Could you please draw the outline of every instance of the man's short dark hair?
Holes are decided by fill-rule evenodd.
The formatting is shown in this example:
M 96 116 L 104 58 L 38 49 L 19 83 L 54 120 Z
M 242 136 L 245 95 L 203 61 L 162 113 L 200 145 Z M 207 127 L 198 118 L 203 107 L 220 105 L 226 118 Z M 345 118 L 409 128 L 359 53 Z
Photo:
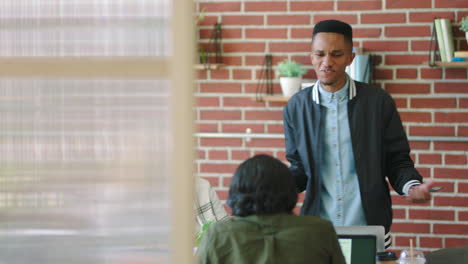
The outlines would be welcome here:
M 344 35 L 346 41 L 350 42 L 352 45 L 353 39 L 352 28 L 349 24 L 342 21 L 331 19 L 333 20 L 323 20 L 316 24 L 313 31 L 312 40 L 315 38 L 316 34 L 324 32 L 325 33 L 336 33 Z
M 291 213 L 297 202 L 297 191 L 294 177 L 284 163 L 277 159 L 268 155 L 257 155 L 245 161 L 237 168 L 230 185 L 227 203 L 232 210 L 235 216 L 263 215 L 281 213 Z

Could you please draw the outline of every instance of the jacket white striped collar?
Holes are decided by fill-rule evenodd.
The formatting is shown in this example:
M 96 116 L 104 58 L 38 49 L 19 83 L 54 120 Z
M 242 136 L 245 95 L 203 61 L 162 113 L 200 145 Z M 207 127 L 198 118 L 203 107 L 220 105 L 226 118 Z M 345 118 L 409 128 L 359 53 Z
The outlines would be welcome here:
M 350 79 L 349 90 L 349 100 L 351 100 L 355 97 L 357 93 L 356 88 L 355 81 L 348 76 L 349 81 Z M 314 86 L 312 92 L 312 97 L 313 101 L 317 104 L 320 104 L 319 93 L 319 88 L 318 90 L 319 85 L 319 81 L 318 79 Z

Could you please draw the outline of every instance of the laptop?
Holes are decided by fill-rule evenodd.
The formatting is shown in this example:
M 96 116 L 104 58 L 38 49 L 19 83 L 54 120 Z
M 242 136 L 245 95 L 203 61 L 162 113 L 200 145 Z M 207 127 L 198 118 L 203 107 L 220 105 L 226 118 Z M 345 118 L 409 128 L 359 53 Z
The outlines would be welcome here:
M 347 264 L 376 264 L 376 235 L 338 235 L 338 240 L 340 245 Z
M 383 226 L 335 226 L 336 233 L 339 235 L 374 235 L 376 238 L 376 252 L 381 252 L 385 251 L 385 231 Z

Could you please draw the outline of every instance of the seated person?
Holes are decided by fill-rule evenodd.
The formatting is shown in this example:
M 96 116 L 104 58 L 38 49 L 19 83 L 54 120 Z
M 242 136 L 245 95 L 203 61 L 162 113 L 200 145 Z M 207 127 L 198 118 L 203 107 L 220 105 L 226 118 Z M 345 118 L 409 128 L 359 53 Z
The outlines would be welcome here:
M 459 247 L 445 248 L 430 252 L 426 254 L 426 259 L 428 264 L 464 264 L 468 263 L 468 246 L 463 246 Z
M 243 162 L 236 171 L 232 180 L 229 191 L 228 204 L 232 210 L 234 217 L 213 224 L 206 231 L 198 248 L 197 257 L 199 263 L 221 263 L 225 264 L 234 263 L 324 263 L 341 264 L 345 263 L 332 223 L 315 216 L 296 216 L 292 212 L 297 202 L 297 192 L 294 178 L 286 166 L 280 161 L 268 155 L 258 155 Z
M 207 180 L 198 177 L 196 181 L 195 211 L 197 224 L 197 231 L 206 223 L 210 221 L 214 221 L 215 222 L 227 218 L 228 216 L 215 191 Z

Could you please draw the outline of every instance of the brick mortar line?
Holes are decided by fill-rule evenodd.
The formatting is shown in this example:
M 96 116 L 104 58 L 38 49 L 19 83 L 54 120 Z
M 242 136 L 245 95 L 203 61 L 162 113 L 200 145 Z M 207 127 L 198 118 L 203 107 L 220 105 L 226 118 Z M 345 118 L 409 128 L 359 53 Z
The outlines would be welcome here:
M 224 176 L 224 177 L 228 177 L 229 174 L 229 177 L 232 177 L 232 173 L 205 173 L 197 172 L 199 173 L 194 173 L 197 175 L 203 177 L 215 177 L 220 178 Z
M 431 166 L 431 169 L 467 169 L 468 171 L 468 166 L 467 168 L 466 164 L 461 165 L 457 165 L 455 166 L 460 166 L 458 167 L 453 167 L 456 165 L 450 165 L 442 164 L 437 164 L 437 166 Z M 430 165 L 432 165 L 427 163 L 419 164 L 421 163 L 416 163 L 416 168 L 425 168 L 422 166 Z M 446 179 L 444 178 L 439 178 L 439 177 L 436 179 Z M 442 167 L 437 167 L 440 166 Z
M 429 232 L 431 233 L 403 233 L 399 232 L 397 233 L 392 231 L 391 233 L 392 235 L 396 235 L 400 237 L 402 237 L 414 235 L 419 237 L 420 238 L 424 237 L 425 238 L 441 238 L 441 239 L 448 238 L 458 238 L 462 237 L 463 238 L 467 238 L 468 236 L 468 234 L 461 234 L 441 233 L 435 233 L 432 231 Z M 441 235 L 445 235 L 442 237 L 441 236 Z
M 398 65 L 397 71 L 398 69 L 409 70 L 419 69 L 421 67 L 430 67 L 426 65 Z M 395 68 L 393 65 L 383 65 L 381 66 L 379 65 L 375 67 L 379 69 L 386 70 L 388 68 L 389 70 Z M 410 79 L 413 80 L 415 79 Z M 416 79 L 418 79 L 417 77 Z
M 224 79 L 220 79 L 218 80 L 203 80 L 199 82 L 196 83 L 199 84 L 241 84 L 239 85 L 246 84 L 257 84 L 258 82 L 258 80 L 242 80 Z M 228 93 L 224 92 L 226 93 L 212 93 L 215 94 L 222 94 L 220 95 L 229 94 L 236 94 L 234 93 Z M 207 94 L 210 92 L 199 92 L 195 94 Z M 201 86 L 200 89 L 202 88 Z
M 465 94 L 457 94 L 455 98 L 454 97 L 454 95 L 447 94 L 437 95 L 433 95 L 433 97 L 429 96 L 425 94 L 421 96 L 414 95 L 414 94 L 408 97 L 406 96 L 401 98 L 416 99 L 441 99 L 439 98 L 447 99 L 468 99 L 468 92 Z M 252 98 L 252 95 L 243 93 L 241 94 L 229 93 L 224 93 L 223 95 L 219 95 L 225 98 Z M 194 93 L 194 95 L 203 95 L 208 94 L 207 98 L 208 97 L 212 98 L 216 97 L 220 97 L 219 96 L 206 93 Z M 391 96 L 394 97 L 396 96 Z M 430 108 L 433 109 L 435 108 Z
M 231 124 L 244 124 L 248 125 L 253 124 L 278 124 L 282 123 L 282 120 L 220 120 L 224 122 L 228 122 Z M 206 123 L 204 122 L 210 123 L 217 124 L 221 121 L 219 120 L 196 120 L 196 122 L 201 122 Z M 215 133 L 225 134 L 229 133 L 230 134 L 235 133 L 233 132 L 217 132 Z M 278 133 L 267 133 L 269 134 L 276 135 L 280 133 Z M 199 133 L 205 133 L 203 132 L 196 132 Z M 260 133 L 258 134 L 262 134 L 264 133 Z
M 447 92 L 443 93 L 403 93 L 393 93 L 391 97 L 413 98 L 417 98 L 429 96 L 439 97 L 443 95 L 442 97 L 452 98 L 456 99 L 457 98 L 466 99 L 468 95 L 468 91 L 465 93 L 451 93 Z M 224 79 L 204 80 L 200 82 L 197 82 L 197 84 L 232 84 L 234 83 L 242 85 L 243 84 L 258 84 L 259 79 L 234 79 L 230 78 L 228 79 Z M 405 79 L 382 81 L 381 79 L 377 79 L 378 82 L 384 84 L 406 84 L 411 85 L 424 84 L 431 85 L 438 80 L 430 79 L 433 81 L 426 81 L 426 79 Z M 198 92 L 193 95 L 206 94 L 217 94 L 224 95 L 247 94 L 245 93 L 231 93 L 223 92 L 225 93 L 207 92 Z M 308 83 L 312 82 L 315 83 L 316 79 L 309 79 L 304 78 L 302 83 Z M 273 80 L 273 84 L 279 84 L 279 79 L 276 78 Z M 468 84 L 468 81 L 464 82 L 461 82 L 460 85 Z M 460 82 L 453 82 L 452 83 L 457 84 Z M 444 84 L 447 82 L 439 82 Z M 430 97 L 427 99 L 431 99 L 434 97 Z
M 222 28 L 225 29 L 248 28 L 256 28 L 265 29 L 265 27 L 278 28 L 286 29 L 287 28 L 312 29 L 314 24 L 269 24 L 263 23 L 265 24 L 222 24 Z M 398 27 L 403 25 L 407 27 L 416 26 L 431 26 L 432 30 L 432 21 L 427 22 L 408 22 L 386 23 L 369 23 L 351 24 L 354 29 L 359 29 L 378 28 L 383 29 L 386 27 L 390 27 L 394 26 Z M 203 24 L 198 26 L 199 29 L 213 29 L 213 25 L 209 24 Z M 251 17 L 251 15 L 243 15 L 242 13 L 238 13 L 241 15 L 234 15 L 240 17 Z M 262 15 L 264 19 L 265 14 L 255 15 L 255 17 L 262 17 Z M 455 23 L 451 24 L 456 27 L 459 26 Z
M 259 42 L 272 43 L 295 42 L 301 43 L 306 41 L 307 43 L 311 41 L 311 37 L 294 37 L 284 38 L 262 37 L 255 38 L 253 37 L 243 37 L 241 38 L 223 38 L 221 43 L 236 43 L 242 40 L 242 43 L 246 43 L 253 42 L 257 43 Z M 356 37 L 352 40 L 355 42 L 362 41 L 374 41 L 378 42 L 379 41 L 383 43 L 385 42 L 400 41 L 400 42 L 417 40 L 418 41 L 430 41 L 430 36 L 426 37 L 415 36 L 413 37 L 405 37 L 401 36 L 395 37 L 387 37 Z M 210 39 L 206 38 L 199 39 L 199 43 L 209 43 Z M 464 41 L 464 37 L 455 37 L 454 40 Z M 427 55 L 428 51 L 427 50 L 423 51 L 416 51 L 410 50 L 416 52 L 425 52 Z M 282 28 L 270 28 L 273 29 L 284 29 Z M 257 27 L 252 29 L 258 29 Z M 269 29 L 268 27 L 264 29 Z
M 442 95 L 449 96 L 451 95 L 453 99 L 454 94 L 457 95 L 461 93 L 419 93 L 421 94 L 410 93 L 404 94 L 406 93 L 391 93 L 391 96 L 394 98 L 409 98 L 409 96 L 413 96 L 410 98 L 424 98 L 424 96 L 433 95 L 433 96 Z M 416 83 L 416 82 L 412 84 L 425 84 L 423 83 Z M 427 99 L 433 99 L 433 97 L 431 97 Z M 414 110 L 418 109 L 419 108 L 414 108 Z M 462 99 L 465 99 L 465 97 L 462 97 Z M 398 84 L 396 83 L 390 83 L 393 84 Z M 468 95 L 468 91 L 466 94 Z M 436 108 L 432 108 L 433 110 Z
M 466 113 L 464 112 L 454 111 L 458 109 L 456 108 L 439 108 L 445 110 L 443 111 L 427 110 L 415 111 L 411 108 L 406 108 L 409 110 L 401 111 L 405 109 L 397 108 L 401 115 L 402 112 L 407 113 L 425 113 L 429 112 L 433 114 L 438 113 L 445 113 L 449 114 L 456 113 Z M 444 124 L 449 125 L 455 126 L 460 125 L 468 125 L 467 123 L 463 122 L 462 123 L 458 122 L 449 123 L 445 122 L 434 122 L 436 121 L 427 122 L 417 121 L 419 122 L 407 121 L 403 121 L 404 126 L 405 125 L 415 125 L 426 124 L 432 126 L 432 125 L 443 126 Z M 426 108 L 420 108 L 423 109 L 428 109 Z
M 229 164 L 240 164 L 236 161 L 219 160 L 206 160 L 210 162 L 204 162 L 202 159 L 201 161 L 197 161 L 196 163 L 201 165 L 204 164 L 220 164 L 224 165 Z
M 201 138 L 247 138 L 247 137 L 251 138 L 255 138 L 257 135 L 262 137 L 267 136 L 272 136 L 272 138 L 284 138 L 284 134 L 274 133 L 254 133 L 250 134 L 242 133 L 228 133 L 226 132 L 222 133 L 217 132 L 213 133 L 197 133 L 193 135 Z M 453 136 L 408 136 L 408 140 L 418 142 L 422 141 L 443 142 L 466 142 L 464 141 L 459 141 L 468 139 L 467 137 Z M 266 120 L 251 120 L 254 121 L 264 122 Z M 273 120 L 279 122 L 282 120 Z M 196 121 L 202 121 L 201 119 Z M 238 121 L 243 121 L 241 120 L 235 120 Z M 249 121 L 248 119 L 244 121 Z
M 285 151 L 285 148 L 276 146 L 274 147 L 266 147 L 248 146 L 228 146 L 234 151 L 256 151 L 260 150 L 277 151 Z M 198 147 L 203 149 L 198 149 L 201 150 L 226 150 L 226 146 L 205 146 L 200 144 Z M 230 161 L 228 160 L 216 160 L 219 161 Z M 212 161 L 210 160 L 205 160 L 208 161 Z M 266 139 L 270 139 L 272 138 L 268 138 Z
M 208 159 L 196 159 L 194 162 L 198 164 L 214 164 L 223 163 L 237 161 L 239 160 L 220 160 L 218 159 L 214 160 L 206 158 Z M 468 193 L 460 193 L 455 191 L 450 193 L 448 192 L 442 192 L 437 194 L 437 197 L 453 197 L 453 194 L 462 194 L 455 197 L 468 197 Z M 248 150 L 247 149 L 237 150 L 234 151 L 243 151 L 254 152 L 258 150 L 266 150 L 275 152 L 284 152 L 284 149 L 280 149 L 276 148 L 276 150 L 268 148 L 257 148 Z M 213 148 L 199 149 L 194 150 L 196 151 L 226 151 L 229 153 L 224 147 L 211 147 Z M 457 182 L 455 179 L 455 182 L 452 182 L 453 179 L 441 180 L 439 182 L 440 178 L 436 178 L 435 184 L 442 182 L 445 183 L 468 183 L 468 182 Z M 411 209 L 431 209 L 434 207 L 426 207 L 429 205 L 419 206 L 415 205 L 411 205 Z M 410 209 L 405 205 L 395 205 L 397 209 Z M 392 193 L 393 196 L 401 196 L 396 193 Z M 467 211 L 468 213 L 468 208 Z
M 468 208 L 464 207 L 446 208 L 442 206 L 435 206 L 431 207 L 420 205 L 412 205 L 411 208 L 406 205 L 393 205 L 392 208 L 395 209 L 405 209 L 409 210 L 411 209 L 422 210 L 426 210 L 445 211 L 466 212 L 468 212 Z
M 455 94 L 444 93 L 440 94 L 423 94 L 419 95 L 417 94 L 413 94 L 408 97 L 408 96 L 403 97 L 401 98 L 414 99 L 437 99 L 441 98 L 448 99 L 467 99 L 468 97 L 468 92 L 465 94 L 459 94 L 461 93 Z M 400 94 L 396 94 L 394 93 L 395 96 L 397 96 Z M 468 84 L 468 80 L 466 83 Z
M 451 178 L 436 178 L 430 177 L 430 179 L 435 180 L 435 183 L 443 182 L 446 183 L 468 183 L 468 179 L 464 179 L 458 178 L 459 179 Z M 399 196 L 398 192 L 397 194 L 392 188 L 390 192 L 392 196 L 393 195 L 397 195 Z M 442 194 L 445 192 L 440 192 L 436 194 L 438 195 Z M 456 193 L 455 189 L 452 193 Z M 414 206 L 418 207 L 418 205 L 411 205 Z M 422 168 L 418 166 L 416 169 L 420 168 Z M 423 207 L 428 205 L 420 205 L 423 206 Z M 406 205 L 401 205 L 404 206 L 408 206 Z M 468 206 L 467 209 L 468 211 Z
M 435 197 L 443 197 L 448 198 L 446 197 L 453 198 L 468 198 L 468 193 L 463 193 L 455 192 L 449 193 L 441 192 L 437 192 L 437 196 Z M 431 205 L 439 208 L 443 208 L 447 207 L 453 209 L 452 207 L 454 207 L 467 208 L 462 206 L 444 205 Z M 457 180 L 453 178 L 452 178 L 450 179 Z M 396 197 L 396 195 L 400 196 L 397 194 L 395 194 Z M 433 179 L 434 181 L 434 178 L 430 178 Z M 440 179 L 439 177 L 438 179 Z
M 428 221 L 432 221 L 430 222 L 426 222 L 432 225 L 434 224 L 450 224 L 452 223 L 464 225 L 464 224 L 468 224 L 468 221 L 462 221 L 454 219 L 448 220 L 438 220 L 436 221 L 428 219 Z M 427 223 L 423 221 L 427 219 L 417 219 L 421 221 L 419 222 L 415 222 L 411 219 L 394 218 L 394 222 L 392 223 L 409 223 L 420 224 Z M 398 222 L 395 221 L 399 220 L 398 221 Z M 432 227 L 434 226 L 430 226 Z M 468 236 L 468 233 L 467 234 Z
M 269 148 L 250 148 L 246 149 L 245 147 L 241 147 L 243 148 L 232 150 L 233 151 L 243 151 L 254 152 L 259 150 L 263 150 L 276 151 L 284 152 L 286 150 L 283 148 L 277 148 L 273 149 Z M 195 151 L 205 150 L 203 151 L 208 151 L 212 150 L 216 151 L 223 150 L 227 151 L 226 148 L 227 147 L 200 147 L 205 149 L 198 149 Z M 200 162 L 209 163 L 213 160 L 207 159 L 196 159 L 197 163 Z M 219 163 L 223 161 L 231 161 L 229 160 L 214 160 L 212 161 L 216 161 Z
M 235 124 L 242 124 L 246 122 L 250 123 L 265 124 L 265 122 L 272 122 L 270 124 L 282 124 L 282 120 L 237 120 L 239 119 L 233 120 L 211 119 L 198 119 L 194 121 L 198 123 L 204 122 L 202 123 L 210 123 L 229 122 Z M 456 138 L 461 138 L 464 136 L 423 136 L 411 135 L 407 137 L 409 137 L 409 141 L 419 142 L 422 141 L 445 142 L 454 142 L 452 141 L 445 141 L 438 139 L 431 139 L 431 137 L 439 137 L 443 139 Z M 442 126 L 442 124 L 448 124 L 446 123 L 417 123 L 403 122 L 404 125 L 419 126 L 427 125 L 430 126 Z M 198 108 L 198 110 L 210 110 L 223 111 L 224 107 L 218 108 Z M 467 123 L 449 123 L 453 126 L 459 128 L 461 124 L 463 127 L 468 125 Z M 427 137 L 427 140 L 417 140 L 411 139 L 415 137 Z M 271 112 L 277 111 L 283 108 L 273 109 L 272 108 Z M 249 109 L 248 111 L 263 109 L 259 107 L 255 109 Z M 234 109 L 227 109 L 231 111 L 234 110 L 241 110 L 236 108 Z M 279 133 L 267 133 L 273 135 L 275 135 Z M 449 125 L 442 127 L 451 127 Z M 260 134 L 268 134 L 266 133 L 257 133 Z M 226 133 L 233 133 L 231 132 L 223 132 Z M 267 111 L 265 110 L 259 110 L 262 111 Z M 458 150 L 452 150 L 455 151 L 460 151 Z
M 438 109 L 431 108 L 433 113 L 468 113 L 468 108 L 436 108 Z M 468 123 L 464 122 L 452 122 L 449 124 L 468 124 Z M 429 109 L 427 108 L 416 108 L 419 109 Z M 416 112 L 415 110 L 414 112 Z
M 336 9 L 332 10 L 317 10 L 313 11 L 293 10 L 288 10 L 288 5 L 286 10 L 278 11 L 273 10 L 269 11 L 251 11 L 245 10 L 245 6 L 243 1 L 225 1 L 228 2 L 237 2 L 241 3 L 241 9 L 238 11 L 223 11 L 205 12 L 206 16 L 210 16 L 229 15 L 229 16 L 242 14 L 247 16 L 252 15 L 258 16 L 269 15 L 278 15 L 278 14 L 287 16 L 290 15 L 308 15 L 312 17 L 318 15 L 335 15 L 355 15 L 358 17 L 363 14 L 365 15 L 382 14 L 404 14 L 409 23 L 411 23 L 408 16 L 411 14 L 432 13 L 437 12 L 450 12 L 456 13 L 457 17 L 462 12 L 468 11 L 468 8 L 457 8 L 455 12 L 453 7 L 435 8 L 417 8 L 391 9 L 387 9 L 355 10 L 340 10 Z M 415 23 L 432 23 L 430 22 L 412 22 Z M 283 3 L 286 1 L 274 1 L 279 3 Z M 199 0 L 196 2 L 202 3 L 206 3 Z M 216 1 L 212 3 L 220 3 Z M 196 12 L 194 13 L 198 14 L 201 12 Z
M 241 147 L 243 148 L 235 151 L 246 151 L 253 152 L 260 151 L 279 152 L 285 152 L 284 148 L 256 148 L 258 147 L 253 148 L 249 147 Z M 229 164 L 235 164 L 239 162 L 237 161 L 245 161 L 243 160 L 217 160 L 205 159 L 203 160 L 197 160 L 196 164 L 226 164 L 225 161 L 229 161 Z M 225 150 L 225 146 L 224 148 L 205 149 L 205 151 L 216 150 L 214 151 Z
M 408 234 L 414 234 L 420 236 L 434 236 L 434 237 L 438 236 L 439 238 L 443 238 L 447 237 L 452 238 L 457 238 L 461 236 L 463 237 L 467 237 L 468 235 L 468 234 L 456 234 L 438 233 L 434 233 L 432 230 L 428 233 L 407 233 L 395 232 L 391 231 L 392 235 L 396 235 L 405 236 Z M 444 234 L 444 237 L 440 237 L 441 234 Z
M 442 168 L 453 169 L 464 169 L 468 171 L 468 169 L 467 164 L 459 165 L 452 165 L 434 164 L 430 164 L 426 163 L 422 164 L 416 163 L 416 165 L 431 165 L 431 168 L 438 169 Z M 420 166 L 415 166 L 418 167 L 420 168 Z M 438 178 L 436 179 L 441 179 L 439 178 Z
M 222 24 L 222 29 L 270 29 L 268 28 L 275 29 L 312 29 L 314 24 L 268 24 L 264 23 L 262 24 Z M 403 27 L 426 26 L 431 26 L 433 22 L 410 23 L 406 23 L 402 22 L 400 23 L 376 23 L 356 24 L 352 24 L 353 29 L 384 29 L 387 27 Z M 207 29 L 213 29 L 213 25 L 202 25 L 197 28 L 206 30 Z M 462 39 L 462 37 L 458 36 L 453 37 Z M 430 36 L 427 37 L 430 38 Z
M 463 99 L 468 99 L 468 92 L 463 94 L 457 93 L 424 93 L 419 94 L 411 93 L 407 94 L 399 93 L 391 93 L 392 97 L 397 98 L 412 99 L 414 98 L 419 99 L 434 99 L 443 98 L 454 99 L 458 98 Z M 241 84 L 239 85 L 248 84 L 259 84 L 254 80 L 242 80 L 226 79 L 221 80 L 209 80 L 197 83 L 198 84 L 216 84 L 220 85 L 227 84 Z M 197 92 L 192 95 L 209 95 L 213 96 L 218 95 L 220 96 L 235 95 L 237 94 L 246 96 L 251 93 L 231 93 L 223 92 L 225 93 L 205 92 Z M 425 84 L 427 83 L 415 82 L 392 82 L 388 84 L 409 84 L 409 86 L 416 84 Z M 304 83 L 315 82 L 315 79 L 303 79 Z M 275 84 L 279 84 L 279 81 L 275 80 L 272 82 Z M 255 92 L 250 94 L 255 95 Z M 468 80 L 466 83 L 468 84 Z
M 439 123 L 441 124 L 436 123 L 432 124 L 433 123 L 416 123 L 418 124 L 417 126 L 426 127 L 434 126 L 434 124 L 439 124 L 436 126 L 445 127 L 458 127 L 453 124 L 455 123 Z M 417 125 L 413 124 L 409 123 L 410 122 L 404 122 L 405 124 L 409 124 L 413 126 L 415 126 Z M 468 125 L 467 123 L 463 123 L 463 124 Z
M 237 146 L 235 147 L 239 149 L 233 149 L 233 151 L 273 151 L 284 152 L 286 148 L 277 146 L 273 147 L 267 147 L 247 146 Z M 207 151 L 212 150 L 226 150 L 226 146 L 198 146 L 203 149 L 198 149 Z M 230 160 L 213 160 L 219 162 L 228 161 Z M 210 163 L 212 160 L 207 159 L 203 161 Z M 230 148 L 234 148 L 233 146 L 229 146 Z
M 248 111 L 257 110 L 269 112 L 276 112 L 283 109 L 283 107 L 267 107 L 261 106 L 255 107 L 247 106 L 249 107 L 241 106 L 212 106 L 210 107 L 199 107 L 196 109 L 201 110 L 235 110 Z
M 468 152 L 465 150 L 455 150 L 449 151 L 445 150 L 441 150 L 442 154 L 449 155 L 458 154 L 456 153 L 465 155 L 468 154 Z M 418 154 L 434 154 L 435 151 L 438 155 L 437 151 L 432 150 L 421 150 L 415 149 L 417 150 L 412 150 L 411 153 Z M 455 153 L 450 153 L 452 152 L 457 152 Z
M 267 107 L 263 106 L 254 107 L 234 106 L 205 106 L 201 107 L 197 107 L 196 110 L 209 110 L 224 111 L 222 110 L 229 111 L 253 111 L 255 110 L 260 111 L 273 112 L 282 111 L 283 106 L 271 106 Z M 453 122 L 449 123 L 445 122 L 408 122 L 404 121 L 403 124 L 405 125 L 409 125 L 413 127 L 419 126 L 422 127 L 430 127 L 434 126 L 447 128 L 454 127 L 456 128 L 468 126 L 468 123 L 460 122 L 457 123 Z M 425 113 L 427 112 L 411 111 L 403 111 L 399 108 L 399 112 L 409 113 Z M 468 112 L 447 111 L 443 112 L 448 114 L 455 113 L 466 113 Z M 425 136 L 423 135 L 410 135 L 416 137 Z M 231 121 L 229 120 L 224 120 L 220 119 L 217 121 Z M 265 120 L 268 121 L 281 121 L 279 120 Z M 451 137 L 463 137 L 461 136 L 455 136 L 448 136 Z M 443 113 L 435 111 L 437 112 L 431 111 L 434 113 Z M 436 136 L 439 137 L 445 137 L 443 136 Z M 433 140 L 436 141 L 441 141 L 439 140 Z M 202 121 L 204 119 L 199 119 Z
M 454 225 L 468 225 L 468 221 L 462 221 L 452 222 L 455 220 L 440 220 L 420 219 L 415 219 L 417 220 L 412 219 L 408 219 L 408 220 L 397 218 L 398 219 L 394 219 L 393 223 L 405 223 L 424 224 L 426 223 L 431 224 L 435 224 Z

